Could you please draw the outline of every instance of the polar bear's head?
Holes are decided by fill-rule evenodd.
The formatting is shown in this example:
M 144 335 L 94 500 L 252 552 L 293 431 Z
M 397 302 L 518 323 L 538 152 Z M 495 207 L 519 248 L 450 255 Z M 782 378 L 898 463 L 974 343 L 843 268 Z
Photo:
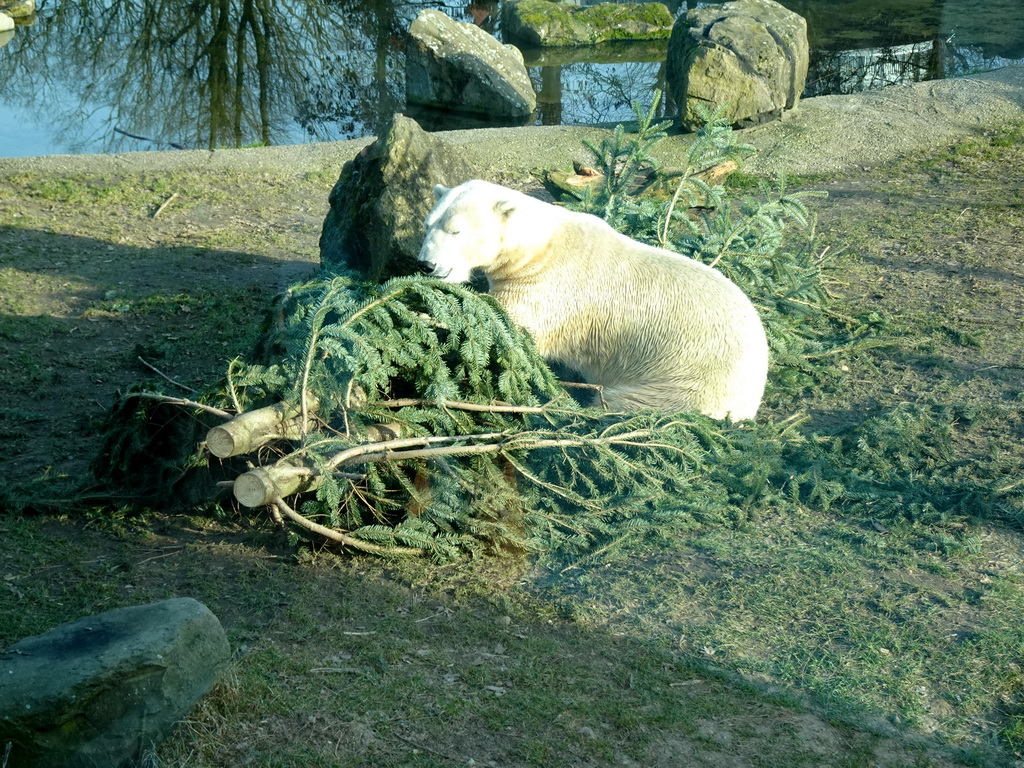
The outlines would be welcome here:
M 419 261 L 435 276 L 452 283 L 467 282 L 473 269 L 480 268 L 486 272 L 495 264 L 502 252 L 505 229 L 516 207 L 513 191 L 484 181 L 474 180 L 450 189 L 440 185 L 433 187 L 437 203 L 425 220 L 426 236 L 418 257 Z

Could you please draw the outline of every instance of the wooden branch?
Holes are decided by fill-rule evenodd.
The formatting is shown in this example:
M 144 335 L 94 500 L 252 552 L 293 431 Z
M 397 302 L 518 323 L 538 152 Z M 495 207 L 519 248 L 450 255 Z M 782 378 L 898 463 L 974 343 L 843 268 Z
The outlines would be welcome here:
M 371 424 L 361 430 L 355 430 L 360 437 L 364 437 L 368 440 L 374 442 L 381 442 L 401 438 L 404 431 L 403 424 L 396 422 L 389 423 L 377 423 Z
M 322 477 L 316 474 L 312 468 L 278 463 L 265 467 L 259 467 L 243 474 L 235 479 L 233 487 L 233 495 L 244 506 L 252 508 L 271 504 L 275 498 L 288 496 L 296 493 L 314 490 L 322 481 Z
M 564 387 L 569 388 L 603 390 L 605 386 L 598 384 L 594 384 L 583 382 L 572 382 L 559 380 L 559 384 Z
M 383 461 L 398 461 L 419 458 L 430 458 L 442 456 L 469 455 L 501 452 L 503 450 L 533 450 L 541 448 L 578 446 L 588 444 L 634 444 L 634 438 L 649 436 L 650 430 L 638 430 L 632 432 L 606 437 L 581 437 L 550 439 L 527 439 L 516 442 L 514 438 L 491 443 L 487 443 L 464 446 L 443 446 L 405 450 L 368 450 L 352 456 L 335 466 Z M 373 449 L 373 444 L 359 447 Z M 479 438 L 490 438 L 490 435 L 478 435 Z M 505 435 L 498 432 L 494 437 Z
M 167 209 L 174 200 L 178 197 L 178 193 L 176 192 L 169 197 L 156 209 L 152 215 L 152 218 L 156 218 Z
M 522 439 L 508 438 L 507 433 L 496 433 L 461 436 L 415 438 L 356 446 L 338 454 L 326 464 L 328 469 L 355 464 L 447 456 L 495 453 L 505 450 L 533 450 L 541 448 L 564 447 L 592 444 L 612 444 L 633 445 L 638 438 L 650 437 L 652 431 L 644 429 L 621 434 L 598 437 L 579 437 L 548 439 Z M 416 447 L 428 443 L 449 442 L 469 438 L 481 440 L 495 440 L 499 438 L 507 438 L 500 441 L 469 445 L 456 445 L 425 447 Z M 663 447 L 673 449 L 669 444 Z
M 212 428 L 206 435 L 206 446 L 214 456 L 222 459 L 251 452 L 275 440 L 282 439 L 297 439 L 301 437 L 302 428 L 298 405 L 279 403 L 274 405 L 239 414 L 227 423 Z
M 234 418 L 234 414 L 222 410 L 208 405 L 187 399 L 171 397 L 147 392 L 131 392 L 127 397 L 136 397 L 155 400 L 160 402 L 198 409 L 202 410 L 223 419 L 228 420 Z
M 285 523 L 280 510 L 276 504 L 272 503 L 269 506 L 270 515 L 273 522 L 279 527 L 284 527 Z
M 239 414 L 226 423 L 213 428 L 206 435 L 206 446 L 213 455 L 223 459 L 252 452 L 263 446 L 276 440 L 300 440 L 303 434 L 299 404 L 289 406 L 283 403 L 273 405 Z M 395 439 L 401 435 L 402 425 L 398 423 L 377 423 L 369 425 L 359 432 L 359 436 L 371 442 L 380 442 Z M 316 398 L 310 397 L 307 403 L 314 409 L 317 405 Z
M 392 409 L 420 406 L 435 406 L 442 408 L 475 412 L 504 413 L 542 414 L 554 412 L 559 412 L 559 409 L 550 407 L 550 405 L 538 406 L 518 406 L 501 403 L 495 404 L 481 404 L 458 401 L 434 400 L 410 398 L 379 401 L 372 405 Z M 577 385 L 581 386 L 592 386 L 590 385 Z
M 407 556 L 417 556 L 425 554 L 425 550 L 419 548 L 405 547 L 386 547 L 363 541 L 351 536 L 344 532 L 315 523 L 294 510 L 280 498 L 276 498 L 271 501 L 275 507 L 294 523 L 310 531 L 336 542 L 371 553 L 384 555 Z
M 403 438 L 359 445 L 349 448 L 334 455 L 325 465 L 325 469 L 332 470 L 344 465 L 355 463 L 369 463 L 359 459 L 366 454 L 391 454 L 397 451 L 408 448 L 417 448 L 444 443 L 467 441 L 477 441 L 496 440 L 507 436 L 506 432 L 495 432 L 466 435 L 414 437 L 410 438 Z
M 381 461 L 396 461 L 420 458 L 431 458 L 441 456 L 482 454 L 499 452 L 505 448 L 505 443 L 488 443 L 465 446 L 446 446 L 398 451 L 381 451 L 374 453 L 366 453 L 346 463 L 371 463 Z
M 323 480 L 322 473 L 312 466 L 288 463 L 287 459 L 269 466 L 255 468 L 235 478 L 233 492 L 236 499 L 246 507 L 257 507 L 269 504 L 276 498 L 316 489 Z M 326 462 L 323 472 L 332 472 L 345 464 L 363 464 L 380 459 L 360 459 L 365 455 L 388 456 L 404 448 L 421 448 L 425 446 L 469 440 L 494 440 L 504 437 L 506 433 L 485 433 L 476 435 L 403 438 L 357 445 L 340 452 Z
M 152 371 L 170 383 L 190 393 L 194 394 L 196 390 L 173 379 L 140 356 L 137 356 L 137 360 Z
M 284 462 L 251 470 L 239 476 L 234 483 L 234 497 L 246 507 L 257 507 L 275 503 L 276 499 L 316 489 L 323 480 L 323 474 L 347 465 L 389 461 L 496 453 L 506 450 L 532 450 L 544 448 L 591 444 L 630 444 L 632 441 L 651 436 L 651 430 L 643 429 L 620 434 L 597 437 L 545 438 L 520 439 L 512 438 L 505 432 L 481 433 L 469 435 L 405 438 L 358 445 L 337 453 L 326 462 L 320 470 L 310 466 L 290 464 Z M 451 445 L 463 441 L 473 441 L 472 445 Z

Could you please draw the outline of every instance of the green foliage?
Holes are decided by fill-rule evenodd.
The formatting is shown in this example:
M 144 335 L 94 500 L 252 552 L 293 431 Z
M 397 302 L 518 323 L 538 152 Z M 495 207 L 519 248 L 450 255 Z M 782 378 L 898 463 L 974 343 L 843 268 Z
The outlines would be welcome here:
M 293 511 L 308 520 L 344 533 L 346 544 L 386 554 L 424 553 L 444 561 L 465 552 L 565 550 L 579 552 L 626 537 L 655 533 L 672 524 L 695 525 L 708 514 L 706 500 L 699 509 L 678 501 L 696 494 L 710 455 L 729 452 L 730 436 L 708 418 L 655 413 L 613 414 L 583 408 L 565 392 L 538 355 L 527 333 L 513 325 L 498 303 L 467 288 L 424 278 L 397 278 L 381 286 L 367 286 L 341 276 L 328 276 L 291 289 L 274 308 L 280 323 L 265 344 L 276 360 L 260 365 L 232 361 L 224 381 L 199 399 L 208 409 L 164 395 L 129 393 L 112 412 L 106 443 L 93 469 L 100 484 L 151 506 L 174 498 L 195 505 L 204 487 L 211 495 L 217 481 L 244 472 L 247 464 L 305 467 L 319 478 L 314 491 L 301 495 Z M 211 409 L 244 412 L 281 402 L 316 416 L 310 427 L 297 437 L 279 441 L 242 460 L 214 461 L 193 449 L 219 420 Z
M 637 108 L 637 132 L 629 140 L 621 127 L 599 146 L 588 145 L 605 183 L 583 192 L 568 206 L 598 215 L 632 238 L 673 250 L 719 269 L 745 291 L 761 312 L 771 350 L 770 393 L 782 403 L 809 394 L 838 377 L 833 363 L 844 356 L 893 343 L 885 317 L 848 315 L 824 286 L 825 254 L 814 255 L 814 218 L 807 205 L 824 193 L 789 190 L 784 176 L 772 184 L 758 180 L 761 200 L 730 201 L 723 188 L 710 186 L 697 175 L 701 170 L 744 159 L 754 149 L 738 142 L 719 110 L 702 109 L 704 124 L 691 145 L 686 169 L 668 175 L 661 170 L 651 150 L 666 137 L 667 123 L 655 123 L 653 110 Z M 977 472 L 953 461 L 953 443 L 964 416 L 949 409 L 902 406 L 830 435 L 804 434 L 792 427 L 761 422 L 750 430 L 730 432 L 729 451 L 717 453 L 701 488 L 700 502 L 683 500 L 702 523 L 741 522 L 759 514 L 784 513 L 799 504 L 870 520 L 896 520 L 958 531 L 962 521 L 978 517 L 1021 521 L 1019 490 L 996 470 L 990 480 L 978 481 Z M 927 540 L 961 548 L 970 537 L 959 536 L 955 545 L 946 534 L 926 535 Z M 670 197 L 650 193 L 675 186 Z
M 674 501 L 688 494 L 710 450 L 727 441 L 712 422 L 697 416 L 677 420 L 655 412 L 626 417 L 582 408 L 566 395 L 537 354 L 527 333 L 515 328 L 495 301 L 465 288 L 422 278 L 398 278 L 378 288 L 360 289 L 347 278 L 338 277 L 294 289 L 289 298 L 286 325 L 280 337 L 286 362 L 271 370 L 284 370 L 291 398 L 304 391 L 317 393 L 317 414 L 327 428 L 310 433 L 281 461 L 307 460 L 319 467 L 329 467 L 336 456 L 365 442 L 366 429 L 376 423 L 398 424 L 400 435 L 430 439 L 465 437 L 418 453 L 406 462 L 397 447 L 387 459 L 361 463 L 356 477 L 327 471 L 314 499 L 304 501 L 300 512 L 387 550 L 410 547 L 447 560 L 462 551 L 505 549 L 536 551 L 556 549 L 585 550 L 600 541 L 657 530 L 669 520 L 689 514 Z
M 467 289 L 418 278 L 397 278 L 381 286 L 357 286 L 351 279 L 341 276 L 293 288 L 285 298 L 286 327 L 278 339 L 288 360 L 297 360 L 301 374 L 293 384 L 296 398 L 302 390 L 316 392 L 321 400 L 321 412 L 352 407 L 354 395 L 372 401 L 384 395 L 417 397 L 433 401 L 474 399 L 478 403 L 495 399 L 527 405 L 560 396 L 563 392 L 548 368 L 538 359 L 529 336 L 513 325 L 496 301 Z
M 480 551 L 602 553 L 628 539 L 699 527 L 734 526 L 809 506 L 878 525 L 882 521 L 930 528 L 923 539 L 946 551 L 973 547 L 957 526 L 973 515 L 1010 519 L 1019 514 L 1020 488 L 995 475 L 984 487 L 952 460 L 957 416 L 946 409 L 898 408 L 832 434 L 808 434 L 798 418 L 736 427 L 691 414 L 611 414 L 582 407 L 567 394 L 537 353 L 529 334 L 513 325 L 496 301 L 466 288 L 419 277 L 396 278 L 378 287 L 341 276 L 328 275 L 291 289 L 278 300 L 259 364 L 232 361 L 224 380 L 194 403 L 130 393 L 113 412 L 106 445 L 94 468 L 101 485 L 130 491 L 149 505 L 174 497 L 194 505 L 205 487 L 210 499 L 218 479 L 232 479 L 251 466 L 296 470 L 309 480 L 297 496 L 285 491 L 265 501 L 294 524 L 297 536 L 326 536 L 347 546 L 387 555 L 426 554 L 441 561 Z M 823 284 L 824 259 L 814 255 L 810 192 L 789 192 L 784 178 L 761 186 L 762 200 L 734 203 L 698 174 L 749 153 L 715 112 L 693 142 L 685 170 L 662 173 L 650 150 L 665 137 L 665 125 L 638 108 L 638 133 L 629 141 L 621 127 L 600 146 L 590 146 L 606 177 L 601 188 L 583 193 L 574 207 L 597 213 L 634 238 L 667 247 L 721 270 L 750 295 L 762 314 L 772 349 L 774 396 L 782 403 L 829 381 L 838 356 L 886 342 L 877 335 L 885 322 L 843 315 Z M 240 413 L 281 403 L 299 414 L 300 431 L 239 457 L 216 463 L 195 448 L 220 412 Z M 797 247 L 789 247 L 793 228 L 807 233 Z

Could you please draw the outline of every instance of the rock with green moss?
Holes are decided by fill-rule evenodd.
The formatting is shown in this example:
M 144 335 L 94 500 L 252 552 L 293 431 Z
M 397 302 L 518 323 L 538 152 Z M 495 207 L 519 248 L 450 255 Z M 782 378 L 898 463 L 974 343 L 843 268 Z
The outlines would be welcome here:
M 377 282 L 391 277 L 419 273 L 417 257 L 424 234 L 423 221 L 434 204 L 433 188 L 435 184 L 454 186 L 475 176 L 456 148 L 443 140 L 426 132 L 411 118 L 396 114 L 377 140 L 363 149 L 353 160 L 346 162 L 329 197 L 330 209 L 325 219 L 320 239 L 321 266 L 332 271 L 356 271 Z
M 409 30 L 409 39 L 406 49 L 406 96 L 409 103 L 459 112 L 510 118 L 524 118 L 531 115 L 536 107 L 536 96 L 519 50 L 510 45 L 503 45 L 491 35 L 472 24 L 454 20 L 438 10 L 426 9 L 418 14 Z
M 0 654 L 0 744 L 11 750 L 0 762 L 25 768 L 83 768 L 90 765 L 116 768 L 129 764 L 166 737 L 173 728 L 211 688 L 230 663 L 230 647 L 218 618 L 204 605 L 191 598 L 174 598 L 153 604 L 116 609 L 56 627 L 45 634 L 21 640 Z
M 738 0 L 733 2 L 691 10 L 676 21 L 670 40 L 667 61 L 667 84 L 670 95 L 677 105 L 684 128 L 695 129 L 703 122 L 696 110 L 697 103 L 711 106 L 728 105 L 725 117 L 740 128 L 778 118 L 784 110 L 796 107 L 805 85 L 809 55 L 805 19 L 772 0 Z
M 21 23 L 29 23 L 36 12 L 36 4 L 35 0 L 0 0 L 0 12 L 14 19 L 20 20 Z
M 580 6 L 571 1 L 553 2 L 546 0 L 506 0 L 502 8 L 502 27 L 504 35 L 515 42 L 532 47 L 576 47 L 616 41 L 667 39 L 672 33 L 673 16 L 666 6 L 660 3 L 645 3 L 629 4 L 603 3 L 592 6 Z

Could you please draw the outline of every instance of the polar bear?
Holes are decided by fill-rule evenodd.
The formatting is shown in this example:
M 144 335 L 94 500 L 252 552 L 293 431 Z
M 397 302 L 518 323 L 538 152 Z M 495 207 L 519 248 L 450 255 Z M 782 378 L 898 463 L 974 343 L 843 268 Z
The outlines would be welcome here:
M 439 185 L 433 189 L 437 203 L 425 220 L 426 235 L 418 259 L 431 274 L 448 282 L 467 282 L 474 267 L 485 272 L 490 292 L 515 322 L 530 332 L 542 357 L 577 370 L 589 383 L 601 386 L 604 403 L 613 410 L 653 409 L 700 412 L 713 418 L 739 421 L 754 418 L 765 390 L 769 350 L 760 316 L 747 296 L 720 272 L 690 258 L 637 242 L 619 233 L 598 217 L 561 208 L 495 184 L 475 179 L 450 189 Z

